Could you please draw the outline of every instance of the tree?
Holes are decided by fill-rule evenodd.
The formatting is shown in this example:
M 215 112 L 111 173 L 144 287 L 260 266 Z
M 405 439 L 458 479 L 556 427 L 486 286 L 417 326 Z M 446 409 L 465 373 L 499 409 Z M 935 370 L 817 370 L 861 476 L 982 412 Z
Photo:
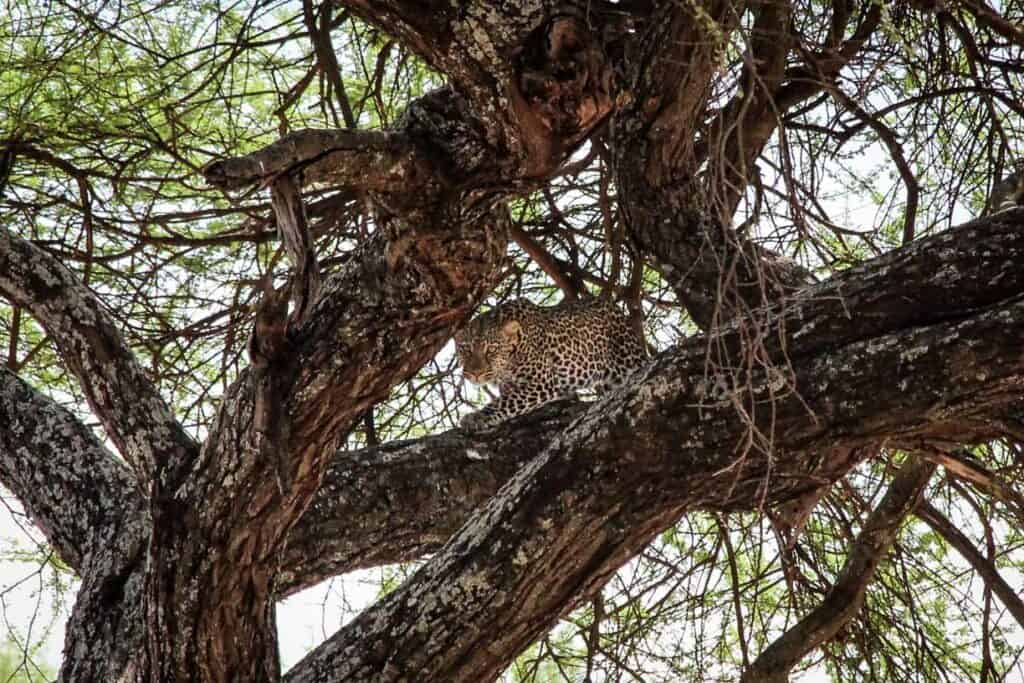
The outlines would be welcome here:
M 602 589 L 622 566 L 654 548 L 678 548 L 681 562 L 705 562 L 728 575 L 729 591 L 702 590 L 715 605 L 716 671 L 685 662 L 686 637 L 660 676 L 780 681 L 815 651 L 836 677 L 996 678 L 1016 664 L 993 602 L 1024 626 L 1024 610 L 999 568 L 1017 544 L 1024 321 L 1024 208 L 984 215 L 986 190 L 1006 173 L 1023 136 L 1021 3 L 689 2 L 327 2 L 295 4 L 16 6 L 4 29 L 0 268 L 8 362 L 0 377 L 0 477 L 82 582 L 66 640 L 61 680 L 278 680 L 274 601 L 346 570 L 428 557 L 421 569 L 283 675 L 287 681 L 492 681 L 576 607 L 582 653 L 547 642 L 527 655 L 567 677 L 641 678 L 602 627 L 651 623 L 612 615 Z M 663 348 L 650 365 L 601 401 L 559 403 L 485 433 L 445 430 L 456 408 L 444 344 L 481 303 L 523 293 L 550 302 L 557 294 L 616 296 Z M 956 654 L 948 611 L 966 585 L 944 573 L 940 557 L 952 548 L 984 583 L 969 652 Z M 876 200 L 877 217 L 835 216 L 835 194 Z M 765 531 L 769 519 L 780 538 L 754 541 L 737 528 Z M 673 537 L 688 526 L 712 551 Z M 914 616 L 907 625 L 880 613 L 900 607 Z M 868 167 L 893 168 L 891 188 Z M 848 149 L 873 145 L 885 158 Z

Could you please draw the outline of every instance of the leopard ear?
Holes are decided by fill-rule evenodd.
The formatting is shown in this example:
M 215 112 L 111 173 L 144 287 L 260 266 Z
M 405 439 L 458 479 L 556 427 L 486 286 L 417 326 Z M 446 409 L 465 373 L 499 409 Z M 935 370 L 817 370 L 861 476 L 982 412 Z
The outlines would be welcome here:
M 519 322 L 515 320 L 509 320 L 502 325 L 502 334 L 506 340 L 514 342 L 518 340 L 522 328 Z

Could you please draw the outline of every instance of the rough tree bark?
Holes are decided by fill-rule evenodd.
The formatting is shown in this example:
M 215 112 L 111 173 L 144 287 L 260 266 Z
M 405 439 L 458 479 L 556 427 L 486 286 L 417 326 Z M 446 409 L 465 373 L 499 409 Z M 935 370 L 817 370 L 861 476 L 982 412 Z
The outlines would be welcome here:
M 308 287 L 315 260 L 302 260 L 303 230 L 294 231 L 300 316 L 272 318 L 273 351 L 231 385 L 203 444 L 190 438 L 140 368 L 94 294 L 43 249 L 4 231 L 0 235 L 0 295 L 22 306 L 46 327 L 127 467 L 106 450 L 72 416 L 4 370 L 0 379 L 0 475 L 84 582 L 68 630 L 62 681 L 278 681 L 274 600 L 347 569 L 437 553 L 416 576 L 319 647 L 286 675 L 290 681 L 490 681 L 553 621 L 594 592 L 656 534 L 689 510 L 748 510 L 783 504 L 846 474 L 878 440 L 913 449 L 943 448 L 1019 430 L 998 409 L 1018 402 L 1024 380 L 1024 210 L 1006 212 L 918 242 L 809 288 L 806 274 L 729 230 L 725 220 L 771 126 L 742 141 L 729 136 L 769 107 L 792 106 L 826 86 L 805 87 L 807 72 L 785 69 L 787 47 L 766 39 L 789 21 L 787 4 L 760 3 L 751 50 L 771 96 L 744 94 L 720 112 L 713 139 L 699 144 L 691 134 L 705 115 L 718 52 L 738 25 L 743 3 L 657 4 L 641 27 L 627 30 L 613 12 L 588 14 L 569 3 L 465 2 L 456 11 L 441 3 L 353 1 L 342 4 L 401 40 L 449 78 L 451 85 L 410 104 L 402 121 L 391 131 L 300 131 L 255 154 L 208 166 L 206 179 L 224 189 L 271 183 L 279 206 L 295 206 L 291 183 L 327 183 L 362 193 L 374 207 L 376 230 L 332 278 Z M 537 186 L 606 120 L 628 230 L 638 249 L 662 272 L 706 334 L 664 352 L 623 388 L 593 404 L 559 404 L 484 434 L 451 433 L 350 454 L 337 446 L 365 411 L 429 360 L 496 283 L 509 235 L 505 200 Z M 877 10 L 867 9 L 849 41 L 839 41 L 852 18 L 837 6 L 830 62 L 814 65 L 818 77 L 833 78 L 879 22 Z M 726 164 L 703 187 L 697 172 L 712 146 L 726 150 Z M 261 388 L 270 376 L 275 433 L 267 442 Z M 751 363 L 744 335 L 752 324 L 761 330 L 758 363 Z M 714 368 L 706 364 L 709 344 L 718 351 Z

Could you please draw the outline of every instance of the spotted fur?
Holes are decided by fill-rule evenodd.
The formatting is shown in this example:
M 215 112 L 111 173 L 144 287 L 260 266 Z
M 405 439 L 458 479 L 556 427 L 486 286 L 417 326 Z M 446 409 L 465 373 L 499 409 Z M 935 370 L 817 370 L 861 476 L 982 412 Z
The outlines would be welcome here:
M 604 299 L 590 299 L 566 302 L 553 307 L 541 307 L 521 298 L 495 308 L 475 318 L 455 336 L 456 352 L 466 378 L 475 383 L 497 385 L 501 396 L 480 411 L 463 417 L 462 425 L 471 428 L 488 427 L 584 389 L 597 389 L 600 393 L 620 383 L 647 359 L 645 346 L 616 305 Z

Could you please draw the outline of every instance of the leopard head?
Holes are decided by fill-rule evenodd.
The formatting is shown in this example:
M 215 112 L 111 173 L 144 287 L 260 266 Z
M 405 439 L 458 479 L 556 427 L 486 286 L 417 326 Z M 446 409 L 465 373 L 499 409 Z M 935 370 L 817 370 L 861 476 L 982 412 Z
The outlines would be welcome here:
M 456 355 L 463 369 L 464 377 L 475 384 L 495 384 L 500 383 L 508 371 L 511 359 L 519 343 L 522 332 L 522 326 L 517 320 L 504 318 L 496 310 L 482 315 L 473 320 L 455 336 Z

